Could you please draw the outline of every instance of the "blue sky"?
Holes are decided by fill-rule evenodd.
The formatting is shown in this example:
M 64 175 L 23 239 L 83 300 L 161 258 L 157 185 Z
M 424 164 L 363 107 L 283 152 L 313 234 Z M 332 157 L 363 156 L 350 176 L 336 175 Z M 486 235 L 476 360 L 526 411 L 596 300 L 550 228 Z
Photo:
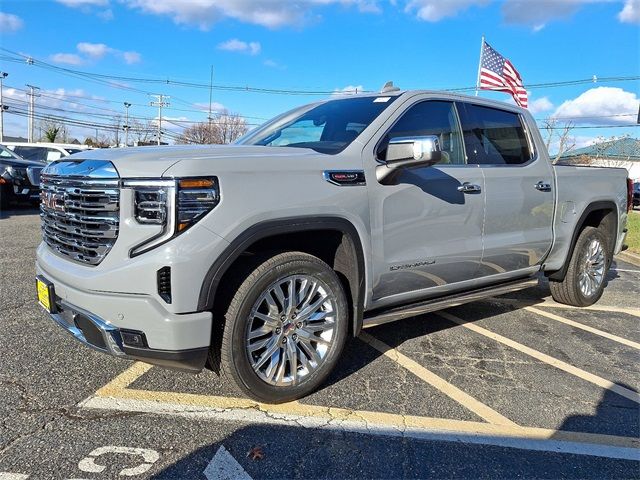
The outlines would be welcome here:
M 158 110 L 149 106 L 149 92 L 171 95 L 171 106 L 163 112 L 173 123 L 167 127 L 178 133 L 188 122 L 206 119 L 209 90 L 127 80 L 104 81 L 55 70 L 44 64 L 95 74 L 208 84 L 211 64 L 215 67 L 214 84 L 290 90 L 330 92 L 346 88 L 377 90 L 389 79 L 402 88 L 436 89 L 474 86 L 476 80 L 480 39 L 483 33 L 494 48 L 511 60 L 527 84 L 531 84 L 592 78 L 640 76 L 640 0 L 449 0 L 60 0 L 56 1 L 4 0 L 0 9 L 0 70 L 10 73 L 5 82 L 5 102 L 13 111 L 25 110 L 24 84 L 37 85 L 44 94 L 36 100 L 41 112 L 73 118 L 81 122 L 108 123 L 115 112 L 124 113 L 123 101 L 132 102 L 131 116 L 154 119 Z M 570 118 L 579 127 L 634 124 L 636 120 L 640 82 L 636 80 L 530 89 L 530 104 L 536 118 L 558 117 L 562 123 Z M 254 124 L 292 107 L 328 95 L 274 94 L 213 90 L 214 109 L 224 108 L 248 117 L 247 122 Z M 577 146 L 585 145 L 595 137 L 628 134 L 640 136 L 639 128 L 574 128 Z M 5 116 L 5 134 L 26 135 L 26 118 L 9 114 Z M 77 137 L 93 136 L 96 130 L 75 126 L 70 131 Z M 507 94 L 482 92 L 483 96 L 507 100 Z M 34 58 L 34 66 L 7 50 Z

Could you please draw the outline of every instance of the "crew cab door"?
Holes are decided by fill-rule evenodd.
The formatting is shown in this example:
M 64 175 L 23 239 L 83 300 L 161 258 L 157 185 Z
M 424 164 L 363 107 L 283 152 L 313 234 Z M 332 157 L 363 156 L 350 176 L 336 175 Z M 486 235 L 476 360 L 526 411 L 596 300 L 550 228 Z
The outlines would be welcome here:
M 486 206 L 484 232 L 484 248 L 481 271 L 484 283 L 488 283 L 498 275 L 505 279 L 518 276 L 531 270 L 535 270 L 551 247 L 554 203 L 554 185 L 552 167 L 545 157 L 536 152 L 533 141 L 527 129 L 525 120 L 518 110 L 498 109 L 483 105 L 464 102 L 458 105 L 464 137 L 468 163 L 476 165 L 482 170 L 485 181 Z
M 478 165 L 468 165 L 465 160 L 463 141 L 456 107 L 452 101 L 418 99 L 394 115 L 365 148 L 364 153 L 371 215 L 373 284 L 372 307 L 403 303 L 432 295 L 443 294 L 473 284 L 478 275 L 482 252 L 482 230 L 484 215 L 484 184 L 482 172 Z M 391 138 L 437 135 L 442 151 L 442 160 L 436 166 L 399 168 L 392 176 L 377 181 L 375 170 L 385 157 L 387 144 Z

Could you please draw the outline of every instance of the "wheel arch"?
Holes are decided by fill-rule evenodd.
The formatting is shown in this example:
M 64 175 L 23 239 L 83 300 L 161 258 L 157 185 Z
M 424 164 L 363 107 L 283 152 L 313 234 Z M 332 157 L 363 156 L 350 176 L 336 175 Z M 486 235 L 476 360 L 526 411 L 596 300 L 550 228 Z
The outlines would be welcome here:
M 603 228 L 608 239 L 607 250 L 609 254 L 609 258 L 612 259 L 615 249 L 618 227 L 618 208 L 614 201 L 598 201 L 590 204 L 584 209 L 573 231 L 570 245 L 562 267 L 558 270 L 547 274 L 548 278 L 555 281 L 561 281 L 565 278 L 571 258 L 573 254 L 578 237 L 584 228 L 588 226 L 592 226 L 596 228 Z
M 352 222 L 342 217 L 326 216 L 316 216 L 312 217 L 289 217 L 261 222 L 252 226 L 236 237 L 210 267 L 200 288 L 198 307 L 199 311 L 213 309 L 222 279 L 237 262 L 241 262 L 243 254 L 252 252 L 252 247 L 269 250 L 273 243 L 278 246 L 282 243 L 275 240 L 290 240 L 284 245 L 292 245 L 298 239 L 299 250 L 314 254 L 324 246 L 320 243 L 330 234 L 337 238 L 333 261 L 328 263 L 339 274 L 350 302 L 352 322 L 350 328 L 354 335 L 358 335 L 362 326 L 365 294 L 365 270 L 364 251 L 361 237 Z

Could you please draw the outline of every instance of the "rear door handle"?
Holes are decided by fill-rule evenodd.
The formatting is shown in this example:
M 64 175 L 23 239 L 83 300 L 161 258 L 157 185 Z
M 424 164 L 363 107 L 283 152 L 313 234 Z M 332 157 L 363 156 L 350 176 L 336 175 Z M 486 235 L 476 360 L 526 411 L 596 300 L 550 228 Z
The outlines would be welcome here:
M 468 193 L 477 193 L 481 192 L 481 186 L 467 182 L 466 182 L 456 188 L 459 192 Z
M 535 183 L 535 188 L 540 191 L 547 192 L 551 191 L 551 184 L 543 182 L 544 181 L 539 181 L 536 185 Z

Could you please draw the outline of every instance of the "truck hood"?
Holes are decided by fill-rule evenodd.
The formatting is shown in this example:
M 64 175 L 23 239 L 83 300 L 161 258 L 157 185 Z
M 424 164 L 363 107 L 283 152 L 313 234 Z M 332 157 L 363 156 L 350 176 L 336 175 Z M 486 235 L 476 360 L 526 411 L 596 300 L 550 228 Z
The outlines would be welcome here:
M 192 164 L 215 163 L 216 167 L 224 169 L 227 164 L 233 164 L 235 168 L 240 167 L 239 162 L 243 164 L 241 168 L 245 168 L 253 170 L 269 169 L 269 165 L 265 161 L 269 159 L 279 159 L 307 157 L 327 157 L 310 149 L 300 148 L 233 145 L 199 145 L 197 146 L 179 146 L 137 147 L 93 150 L 79 153 L 65 158 L 65 160 L 107 160 L 113 163 L 121 178 L 144 177 L 161 177 L 174 165 L 178 163 Z

